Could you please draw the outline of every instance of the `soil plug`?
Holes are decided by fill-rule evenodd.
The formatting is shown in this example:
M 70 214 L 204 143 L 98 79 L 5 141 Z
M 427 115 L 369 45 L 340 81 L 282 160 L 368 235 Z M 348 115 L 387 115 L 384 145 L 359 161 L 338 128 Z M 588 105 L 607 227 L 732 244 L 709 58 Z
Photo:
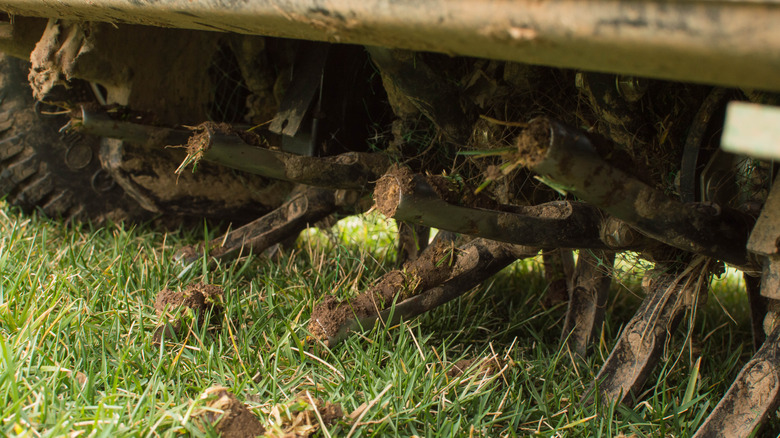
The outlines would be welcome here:
M 330 403 L 314 397 L 307 391 L 297 395 L 292 401 L 272 406 L 270 413 L 270 422 L 265 437 L 294 438 L 306 438 L 317 434 L 322 426 L 330 426 L 344 419 L 343 408 L 338 404 Z
M 169 339 L 180 335 L 196 319 L 199 326 L 205 323 L 205 316 L 210 310 L 212 323 L 218 322 L 223 308 L 224 291 L 220 286 L 200 283 L 187 287 L 182 293 L 165 289 L 158 293 L 154 306 L 155 311 L 165 322 L 154 331 L 153 342 L 158 345 L 164 337 Z
M 260 422 L 245 405 L 224 387 L 217 386 L 207 389 L 201 397 L 207 400 L 206 405 L 208 409 L 204 409 L 199 416 L 214 428 L 222 438 L 253 438 L 265 434 L 265 429 Z

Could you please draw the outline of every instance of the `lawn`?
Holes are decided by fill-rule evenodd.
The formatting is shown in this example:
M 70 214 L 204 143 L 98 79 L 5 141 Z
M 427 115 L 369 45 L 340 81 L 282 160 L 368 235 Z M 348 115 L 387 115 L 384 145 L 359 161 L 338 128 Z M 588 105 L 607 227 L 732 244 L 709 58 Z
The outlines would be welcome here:
M 378 216 L 342 221 L 330 230 L 309 230 L 301 235 L 294 248 L 272 257 L 249 257 L 211 268 L 202 261 L 184 267 L 172 259 L 177 248 L 215 236 L 208 228 L 159 232 L 147 226 L 70 229 L 54 221 L 28 216 L 3 206 L 0 214 L 0 402 L 2 433 L 12 436 L 215 436 L 214 387 L 226 387 L 249 408 L 271 436 L 632 436 L 689 436 L 716 403 L 752 352 L 747 304 L 735 272 L 714 283 L 709 301 L 700 308 L 693 325 L 687 317 L 665 350 L 663 365 L 652 374 L 637 407 L 588 405 L 582 401 L 601 363 L 640 301 L 639 275 L 627 259 L 612 288 L 602 335 L 587 362 L 573 357 L 559 345 L 565 305 L 546 308 L 540 303 L 546 291 L 539 260 L 517 262 L 474 291 L 425 315 L 392 327 L 379 325 L 330 349 L 308 341 L 306 328 L 312 308 L 324 295 L 354 296 L 395 265 L 394 224 Z M 168 319 L 155 313 L 155 296 L 164 289 L 179 291 L 201 282 L 224 288 L 223 312 L 185 319 L 180 333 L 157 342 L 155 332 Z

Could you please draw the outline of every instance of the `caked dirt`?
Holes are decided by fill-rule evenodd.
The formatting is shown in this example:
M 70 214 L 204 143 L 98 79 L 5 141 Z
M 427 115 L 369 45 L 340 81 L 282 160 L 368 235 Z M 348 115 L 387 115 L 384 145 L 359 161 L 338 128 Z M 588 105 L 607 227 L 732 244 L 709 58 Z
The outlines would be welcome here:
M 258 419 L 238 398 L 223 387 L 214 387 L 207 390 L 204 395 L 210 400 L 206 403 L 209 410 L 204 410 L 201 415 L 202 420 L 212 425 L 222 438 L 254 438 L 265 434 L 266 430 Z
M 420 254 L 416 260 L 406 263 L 402 269 L 391 271 L 381 277 L 373 287 L 350 300 L 343 302 L 337 301 L 335 297 L 329 296 L 314 308 L 309 328 L 310 333 L 317 338 L 324 340 L 336 335 L 345 322 L 353 318 L 363 318 L 376 315 L 396 301 L 400 302 L 442 283 L 451 277 L 457 256 L 455 245 L 451 241 L 436 240 Z
M 212 136 L 216 134 L 229 135 L 234 135 L 238 137 L 247 144 L 254 146 L 262 146 L 267 144 L 262 137 L 256 133 L 235 129 L 231 124 L 208 121 L 190 128 L 194 132 L 189 138 L 186 146 L 187 158 L 177 170 L 177 174 L 182 173 L 184 169 L 187 165 L 192 164 L 194 169 L 202 159 L 204 155 L 212 145 Z M 183 147 L 175 145 L 173 147 Z
M 376 183 L 374 194 L 374 201 L 377 208 L 382 214 L 388 217 L 393 217 L 401 199 L 401 194 L 404 190 L 408 191 L 414 175 L 409 169 L 403 166 L 393 165 Z
M 549 122 L 545 118 L 540 118 L 532 121 L 526 129 L 522 131 L 517 140 L 518 155 L 524 165 L 531 168 L 542 161 L 545 158 L 551 138 Z
M 403 196 L 413 195 L 419 185 L 429 185 L 442 200 L 452 204 L 475 208 L 492 209 L 499 209 L 500 205 L 493 199 L 466 183 L 441 175 L 429 175 L 415 174 L 406 166 L 393 165 L 377 182 L 374 192 L 374 199 L 377 209 L 387 217 L 393 217 Z
M 187 328 L 189 322 L 193 319 L 197 319 L 198 326 L 206 322 L 205 318 L 209 311 L 211 312 L 211 323 L 218 322 L 223 308 L 224 292 L 220 286 L 199 283 L 188 287 L 183 291 L 173 291 L 169 289 L 164 289 L 158 293 L 154 306 L 155 312 L 164 322 L 156 330 L 153 336 L 153 341 L 156 345 L 161 342 L 164 334 L 169 339 L 181 335 Z

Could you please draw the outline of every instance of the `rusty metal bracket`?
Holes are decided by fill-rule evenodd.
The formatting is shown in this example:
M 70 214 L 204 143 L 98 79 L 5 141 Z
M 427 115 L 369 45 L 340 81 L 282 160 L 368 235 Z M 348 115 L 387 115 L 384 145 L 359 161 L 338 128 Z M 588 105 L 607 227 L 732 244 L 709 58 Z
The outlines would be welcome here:
M 321 139 L 319 122 L 322 104 L 324 72 L 329 53 L 329 44 L 317 42 L 302 41 L 300 49 L 296 52 L 296 59 L 293 65 L 292 79 L 280 104 L 280 108 L 269 126 L 269 131 L 282 135 L 282 150 L 288 152 L 310 156 L 315 155 L 316 149 Z
M 322 83 L 322 78 L 329 51 L 329 45 L 324 43 L 310 42 L 301 42 L 304 46 L 297 54 L 293 67 L 292 80 L 280 104 L 279 110 L 269 126 L 269 130 L 275 133 L 293 137 L 298 134 L 301 124 L 309 110 Z

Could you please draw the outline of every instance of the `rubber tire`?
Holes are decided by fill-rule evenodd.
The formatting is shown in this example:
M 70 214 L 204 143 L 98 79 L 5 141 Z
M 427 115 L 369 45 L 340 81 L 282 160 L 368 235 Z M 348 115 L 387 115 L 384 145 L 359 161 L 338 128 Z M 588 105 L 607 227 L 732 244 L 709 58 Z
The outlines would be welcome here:
M 27 83 L 29 63 L 0 54 L 0 197 L 4 197 L 9 204 L 17 206 L 27 213 L 38 210 L 48 217 L 64 219 L 69 222 L 89 220 L 99 224 L 107 220 L 117 221 L 141 219 L 144 214 L 139 205 L 123 191 L 101 166 L 99 156 L 100 138 L 81 135 L 72 131 L 59 131 L 69 120 L 67 114 L 51 115 L 42 109 L 48 106 L 34 101 L 31 90 Z M 78 84 L 68 89 L 59 89 L 52 98 L 61 101 L 83 102 L 91 97 L 84 93 L 85 84 Z

